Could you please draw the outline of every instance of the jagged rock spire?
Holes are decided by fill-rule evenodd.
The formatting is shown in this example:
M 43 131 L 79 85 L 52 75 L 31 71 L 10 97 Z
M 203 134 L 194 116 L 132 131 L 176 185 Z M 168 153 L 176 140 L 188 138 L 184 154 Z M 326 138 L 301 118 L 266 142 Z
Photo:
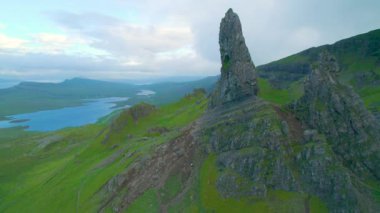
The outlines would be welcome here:
M 240 20 L 237 14 L 231 9 L 229 9 L 222 20 L 220 26 L 219 40 L 221 61 L 222 62 L 221 77 L 215 90 L 211 98 L 211 107 L 234 101 L 237 101 L 249 97 L 257 95 L 258 89 L 257 85 L 255 68 L 250 55 L 243 36 Z
M 340 70 L 339 66 L 335 57 L 328 52 L 326 50 L 319 55 L 318 68 L 326 71 L 330 73 L 330 74 L 334 74 L 339 72 Z
M 341 83 L 337 75 L 339 71 L 339 67 L 335 57 L 325 51 L 320 56 L 319 61 L 313 65 L 312 71 L 305 81 L 304 88 L 305 93 L 303 97 L 294 103 L 291 107 L 296 114 L 298 118 L 304 122 L 308 128 L 315 129 L 327 136 L 335 152 L 347 161 L 352 170 L 358 172 L 365 174 L 363 171 L 367 170 L 380 180 L 380 126 L 375 118 L 366 108 L 359 95 L 354 92 L 353 89 Z

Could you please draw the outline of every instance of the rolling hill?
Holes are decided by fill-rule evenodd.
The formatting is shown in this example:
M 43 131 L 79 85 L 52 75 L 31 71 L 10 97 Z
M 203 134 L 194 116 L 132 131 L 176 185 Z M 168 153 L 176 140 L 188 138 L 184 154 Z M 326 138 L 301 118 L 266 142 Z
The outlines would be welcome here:
M 3 117 L 15 114 L 51 109 L 80 105 L 87 99 L 91 99 L 111 97 L 131 97 L 128 101 L 122 104 L 127 104 L 132 105 L 144 101 L 153 104 L 160 105 L 178 100 L 186 94 L 191 93 L 194 88 L 203 88 L 209 91 L 213 86 L 217 79 L 216 77 L 209 77 L 198 81 L 180 82 L 171 82 L 143 85 L 139 85 L 101 81 L 95 80 L 76 78 L 65 81 L 61 83 L 48 83 L 22 82 L 13 87 L 5 89 L 0 89 L 0 117 Z M 136 95 L 140 90 L 151 90 L 155 92 L 155 95 L 150 96 Z

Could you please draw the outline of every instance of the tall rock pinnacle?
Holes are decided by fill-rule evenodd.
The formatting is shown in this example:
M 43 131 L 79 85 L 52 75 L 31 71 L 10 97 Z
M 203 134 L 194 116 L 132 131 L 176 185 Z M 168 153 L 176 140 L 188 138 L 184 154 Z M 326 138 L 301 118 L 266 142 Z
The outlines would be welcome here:
M 256 79 L 255 67 L 252 61 L 243 36 L 241 24 L 238 15 L 231 9 L 229 9 L 222 20 L 220 26 L 219 41 L 222 66 L 221 71 L 221 77 L 211 97 L 211 108 L 226 103 L 243 99 L 248 97 L 257 95 L 258 89 Z

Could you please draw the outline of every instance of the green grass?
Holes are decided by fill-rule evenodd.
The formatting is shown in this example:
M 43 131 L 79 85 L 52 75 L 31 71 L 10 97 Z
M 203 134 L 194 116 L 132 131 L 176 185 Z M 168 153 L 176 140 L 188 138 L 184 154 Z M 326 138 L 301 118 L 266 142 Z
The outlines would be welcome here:
M 303 95 L 303 88 L 302 83 L 301 81 L 295 82 L 290 85 L 288 89 L 277 89 L 272 86 L 267 80 L 262 78 L 258 78 L 258 84 L 260 89 L 259 92 L 259 97 L 260 97 L 265 100 L 279 105 L 283 105 L 288 104 L 293 101 L 299 98 Z
M 1 130 L 0 155 L 0 212 L 79 212 L 96 211 L 103 196 L 97 192 L 113 177 L 124 171 L 135 161 L 149 155 L 155 146 L 165 143 L 178 136 L 180 130 L 200 116 L 204 111 L 207 105 L 207 100 L 204 94 L 199 92 L 188 96 L 176 103 L 159 107 L 150 114 L 135 121 L 127 113 L 115 114 L 105 117 L 95 124 L 77 128 L 68 128 L 60 131 L 45 133 L 37 133 L 25 132 L 20 129 Z M 170 197 L 179 190 L 176 180 L 170 180 L 164 187 Z M 160 135 L 148 136 L 148 130 L 157 126 L 166 127 L 170 131 Z M 137 201 L 136 208 L 146 200 L 153 205 L 151 209 L 153 212 L 154 202 L 152 198 L 152 192 L 148 192 L 143 197 Z M 115 119 L 123 124 L 120 128 L 116 130 L 110 126 L 109 122 Z
M 176 175 L 172 175 L 174 176 L 169 177 L 164 186 L 158 191 L 160 195 L 162 203 L 166 203 L 175 197 L 180 191 L 182 187 L 181 178 Z
M 374 112 L 380 111 L 380 101 L 379 84 L 377 83 L 380 79 L 380 66 L 379 62 L 380 54 L 380 45 L 379 41 L 380 37 L 380 30 L 376 30 L 339 41 L 331 45 L 325 45 L 318 47 L 309 49 L 301 52 L 270 63 L 266 65 L 259 66 L 257 70 L 266 70 L 270 75 L 263 75 L 272 80 L 282 87 L 295 83 L 294 79 L 297 79 L 307 75 L 307 73 L 296 72 L 300 64 L 307 64 L 311 65 L 317 61 L 321 52 L 327 50 L 336 57 L 340 65 L 341 72 L 339 74 L 340 81 L 353 87 L 355 91 L 360 95 L 369 109 Z M 289 99 L 284 91 L 274 90 L 269 89 L 267 93 L 261 94 L 264 99 L 280 104 L 288 101 Z M 262 86 L 267 87 L 265 81 Z
M 317 197 L 314 196 L 310 198 L 310 212 L 313 213 L 322 213 L 327 212 L 325 213 L 329 212 L 327 206 Z
M 326 106 L 325 103 L 324 103 L 319 99 L 316 100 L 314 106 L 315 104 L 315 109 L 320 112 L 322 112 L 326 110 Z
M 285 64 L 300 63 L 307 63 L 308 61 L 308 57 L 305 56 L 300 54 L 295 54 L 290 56 L 289 56 L 285 58 L 279 60 L 273 63 Z
M 360 96 L 362 97 L 365 104 L 369 109 L 373 108 L 378 111 L 380 111 L 380 87 L 365 87 L 359 91 Z
M 368 188 L 371 190 L 373 198 L 378 202 L 380 202 L 380 184 L 375 180 L 368 180 L 364 183 L 366 183 Z
M 172 213 L 183 212 L 183 213 L 188 212 L 204 212 L 204 211 L 200 204 L 199 197 L 199 193 L 198 188 L 195 187 L 193 188 L 185 194 L 184 198 L 179 202 L 177 203 L 172 204 L 174 205 L 169 206 L 168 212 Z
M 261 201 L 253 202 L 248 199 L 243 199 L 239 200 L 235 199 L 223 199 L 217 190 L 216 183 L 218 175 L 218 171 L 216 167 L 216 156 L 210 155 L 205 161 L 201 169 L 200 176 L 200 189 L 201 205 L 205 208 L 207 212 L 237 212 L 235 211 L 244 212 L 269 212 L 269 207 L 266 203 Z
M 131 164 L 143 158 L 149 157 L 156 147 L 173 139 L 179 135 L 181 130 L 204 113 L 207 106 L 207 98 L 199 90 L 196 94 L 185 96 L 181 101 L 171 104 L 158 107 L 145 116 L 134 119 L 129 111 L 117 112 L 100 119 L 98 123 L 78 128 L 68 128 L 60 131 L 45 133 L 26 132 L 21 129 L 0 130 L 0 212 L 96 212 L 104 196 L 101 189 L 111 178 L 120 173 L 126 171 Z M 169 212 L 275 212 L 296 212 L 304 210 L 304 201 L 308 195 L 300 193 L 280 191 L 269 191 L 267 198 L 249 197 L 240 199 L 224 198 L 220 195 L 216 187 L 216 181 L 220 174 L 216 165 L 216 155 L 210 155 L 205 159 L 193 186 L 185 195 L 182 201 L 169 207 Z M 169 202 L 184 188 L 181 177 L 175 175 L 168 178 L 164 186 L 158 189 L 153 188 L 146 191 L 128 207 L 127 212 L 158 212 L 160 204 Z M 323 212 L 325 207 L 321 201 L 315 197 L 310 198 L 310 208 L 312 212 Z M 157 127 L 164 127 L 169 131 L 161 134 L 150 134 L 149 130 Z M 112 211 L 109 206 L 105 209 Z M 140 108 L 143 104 L 134 107 Z
M 245 197 L 241 199 L 223 198 L 219 193 L 216 187 L 216 182 L 219 175 L 219 172 L 216 165 L 216 155 L 210 155 L 204 162 L 200 172 L 200 195 L 201 205 L 200 209 L 204 208 L 206 212 L 305 212 L 305 200 L 309 200 L 309 206 L 310 212 L 328 212 L 326 206 L 319 198 L 302 193 L 277 190 L 269 190 L 265 198 L 260 198 L 252 196 L 250 197 Z
M 149 212 L 153 213 L 155 212 L 159 212 L 159 202 L 157 198 L 157 193 L 155 189 L 151 189 L 149 190 L 148 190 L 128 207 L 127 212 L 129 212 L 134 213 L 134 212 L 138 213 L 145 212 Z

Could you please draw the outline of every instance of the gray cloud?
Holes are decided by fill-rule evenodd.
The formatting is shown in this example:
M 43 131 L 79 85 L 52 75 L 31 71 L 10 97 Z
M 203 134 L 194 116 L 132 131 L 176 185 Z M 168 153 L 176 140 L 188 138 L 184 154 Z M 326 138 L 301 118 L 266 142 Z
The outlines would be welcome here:
M 115 60 L 109 59 L 104 59 L 99 60 L 95 58 L 88 57 L 72 56 L 59 54 L 26 53 L 28 54 L 0 54 L 0 61 L 1 67 L 0 72 L 0 76 L 23 80 L 27 79 L 38 80 L 60 80 L 63 78 L 69 78 L 75 76 L 86 76 L 92 73 L 95 73 L 113 71 L 124 71 L 127 69 L 119 65 Z
M 58 70 L 60 69 L 70 71 L 81 71 L 79 70 L 88 71 L 94 71 L 105 70 L 110 68 L 118 70 L 123 68 L 117 64 L 115 60 L 107 59 L 102 58 L 101 60 L 95 58 L 75 56 L 56 54 L 27 53 L 29 54 L 18 55 L 6 54 L 0 54 L 0 64 L 3 69 L 13 69 L 17 71 L 23 71 L 27 72 L 29 70 Z
M 154 0 L 144 0 L 136 1 L 118 0 L 120 6 L 126 8 L 126 14 L 133 10 L 139 23 L 104 14 L 99 11 L 74 13 L 69 11 L 55 11 L 45 12 L 46 16 L 66 33 L 68 37 L 76 37 L 85 40 L 89 46 L 105 53 L 93 57 L 64 54 L 37 54 L 27 53 L 14 55 L 3 50 L 0 56 L 0 77 L 6 73 L 18 73 L 32 76 L 36 69 L 62 78 L 78 76 L 101 78 L 129 78 L 138 76 L 199 75 L 213 75 L 219 73 L 219 54 L 218 39 L 219 23 L 226 10 L 231 7 L 238 13 L 242 22 L 245 38 L 255 64 L 258 65 L 278 59 L 310 47 L 334 42 L 343 38 L 366 32 L 380 27 L 380 1 L 374 0 L 355 1 L 351 0 L 313 0 L 309 1 L 299 0 L 207 0 L 196 2 L 192 0 L 171 1 L 163 0 L 158 3 Z
M 208 0 L 201 4 L 195 4 L 191 1 L 185 1 L 188 3 L 183 3 L 188 10 L 187 14 L 182 10 L 177 10 L 181 13 L 185 13 L 189 20 L 192 24 L 195 31 L 197 49 L 204 56 L 215 60 L 218 56 L 218 49 L 217 42 L 219 25 L 220 19 L 228 8 L 232 7 L 239 15 L 243 25 L 243 29 L 246 40 L 251 53 L 256 64 L 263 64 L 300 51 L 306 48 L 331 43 L 344 38 L 369 31 L 380 27 L 380 14 L 377 9 L 380 8 L 380 1 L 372 0 L 357 1 L 349 0 L 338 0 L 334 1 L 324 0 L 313 0 L 309 1 L 299 0 L 261 0 L 239 1 L 220 1 Z M 156 9 L 158 12 L 153 11 L 152 14 L 166 13 L 173 13 L 176 9 L 170 7 L 170 1 L 164 1 L 169 5 L 160 4 L 161 8 Z
M 104 50 L 119 56 L 132 57 L 137 57 L 141 53 L 143 58 L 147 57 L 147 54 L 153 54 L 161 52 L 170 51 L 185 47 L 192 43 L 192 33 L 190 28 L 182 27 L 174 27 L 157 24 L 153 25 L 138 25 L 129 23 L 112 17 L 94 13 L 89 13 L 79 14 L 66 12 L 49 13 L 49 16 L 62 27 L 71 33 L 76 33 L 82 36 L 86 37 L 92 41 L 91 45 L 96 48 Z

